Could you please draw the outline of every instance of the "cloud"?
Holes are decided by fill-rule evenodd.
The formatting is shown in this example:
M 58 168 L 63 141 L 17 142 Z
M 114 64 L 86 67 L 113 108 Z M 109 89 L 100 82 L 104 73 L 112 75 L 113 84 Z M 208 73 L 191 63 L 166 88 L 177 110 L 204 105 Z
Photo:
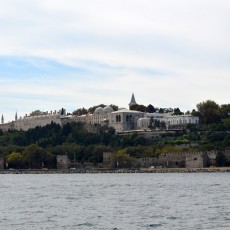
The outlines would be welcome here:
M 212 99 L 220 103 L 227 103 L 230 95 L 226 82 L 230 81 L 230 42 L 229 17 L 230 3 L 226 0 L 208 0 L 200 1 L 164 0 L 160 1 L 144 0 L 140 1 L 122 0 L 113 1 L 97 0 L 93 1 L 85 0 L 80 2 L 73 0 L 66 1 L 62 0 L 34 0 L 27 2 L 20 0 L 2 0 L 0 14 L 0 26 L 1 30 L 0 43 L 0 112 L 12 117 L 12 111 L 19 109 L 22 113 L 41 108 L 45 110 L 58 109 L 53 107 L 66 107 L 70 110 L 85 106 L 86 107 L 101 103 L 110 104 L 116 104 L 126 108 L 133 91 L 139 103 L 165 107 L 180 107 L 184 110 L 195 108 L 196 104 L 207 99 Z

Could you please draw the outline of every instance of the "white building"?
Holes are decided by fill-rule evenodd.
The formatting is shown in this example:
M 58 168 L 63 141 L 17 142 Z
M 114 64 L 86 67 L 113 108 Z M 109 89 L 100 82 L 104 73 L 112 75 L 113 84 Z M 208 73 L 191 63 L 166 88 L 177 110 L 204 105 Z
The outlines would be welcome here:
M 157 120 L 166 124 L 166 128 L 170 128 L 174 126 L 180 126 L 188 124 L 196 124 L 199 122 L 199 118 L 194 116 L 188 115 L 173 116 L 172 113 L 147 113 L 126 109 L 122 109 L 114 112 L 111 106 L 107 106 L 103 108 L 101 107 L 96 108 L 93 114 L 81 115 L 83 116 L 69 115 L 67 117 L 65 109 L 62 109 L 58 112 L 46 112 L 36 116 L 26 116 L 18 119 L 17 112 L 15 116 L 15 121 L 8 123 L 4 123 L 3 114 L 2 117 L 0 127 L 3 131 L 12 130 L 23 130 L 25 131 L 29 129 L 34 128 L 37 126 L 44 126 L 53 122 L 57 124 L 63 125 L 64 123 L 73 121 L 76 122 L 80 122 L 91 125 L 107 125 L 114 128 L 118 132 L 123 132 L 133 130 L 144 130 L 148 128 L 151 121 Z M 133 93 L 131 99 L 129 106 L 135 105 L 136 101 Z
M 190 115 L 173 115 L 170 113 L 162 113 L 164 114 L 156 113 L 146 113 L 144 117 L 144 118 L 138 120 L 137 124 L 138 128 L 143 130 L 148 128 L 150 124 L 151 121 L 157 120 L 160 122 L 165 124 L 166 125 L 166 129 L 170 129 L 174 127 L 180 127 L 184 126 L 188 124 L 198 124 L 199 122 L 199 117 Z

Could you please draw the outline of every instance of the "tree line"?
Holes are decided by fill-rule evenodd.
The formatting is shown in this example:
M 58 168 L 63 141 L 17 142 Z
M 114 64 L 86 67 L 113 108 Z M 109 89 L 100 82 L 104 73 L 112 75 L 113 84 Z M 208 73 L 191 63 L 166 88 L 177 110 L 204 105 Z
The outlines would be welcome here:
M 0 129 L 0 157 L 5 158 L 10 167 L 19 168 L 56 168 L 56 156 L 60 154 L 69 156 L 70 160 L 82 164 L 89 162 L 93 164 L 97 164 L 102 162 L 102 158 L 103 152 L 113 152 L 120 155 L 118 157 L 133 157 L 156 156 L 160 154 L 168 152 L 193 151 L 217 150 L 220 154 L 218 158 L 219 165 L 227 165 L 230 163 L 228 158 L 221 156 L 222 151 L 230 148 L 230 108 L 229 104 L 225 105 L 219 105 L 212 101 L 208 100 L 197 104 L 197 110 L 193 110 L 192 114 L 200 117 L 201 124 L 197 125 L 187 125 L 186 129 L 174 132 L 162 132 L 163 126 L 160 132 L 153 136 L 146 138 L 144 135 L 137 133 L 122 135 L 117 135 L 115 131 L 112 127 L 98 125 L 97 133 L 91 133 L 86 130 L 84 124 L 79 122 L 66 123 L 62 128 L 59 124 L 52 123 L 43 127 L 38 127 L 25 131 L 9 131 L 3 133 Z

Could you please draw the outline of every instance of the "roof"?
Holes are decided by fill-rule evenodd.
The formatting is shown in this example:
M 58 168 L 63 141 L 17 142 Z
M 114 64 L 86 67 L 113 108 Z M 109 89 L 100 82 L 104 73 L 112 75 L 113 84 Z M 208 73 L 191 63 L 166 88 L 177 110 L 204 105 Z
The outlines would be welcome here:
M 116 111 L 112 112 L 112 114 L 121 113 L 137 113 L 135 114 L 139 113 L 143 113 L 143 112 L 132 110 L 124 109 L 123 109 Z
M 133 92 L 130 103 L 128 104 L 131 105 L 137 104 L 134 96 L 134 94 Z

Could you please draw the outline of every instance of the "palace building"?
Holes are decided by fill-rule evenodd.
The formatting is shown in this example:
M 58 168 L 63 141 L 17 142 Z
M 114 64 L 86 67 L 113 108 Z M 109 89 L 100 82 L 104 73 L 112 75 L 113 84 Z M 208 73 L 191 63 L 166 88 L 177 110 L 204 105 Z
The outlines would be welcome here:
M 164 123 L 166 129 L 171 129 L 175 128 L 182 127 L 188 124 L 198 124 L 200 118 L 195 116 L 189 115 L 178 115 L 174 116 L 172 112 L 162 113 L 157 112 L 153 113 L 149 113 L 132 110 L 130 110 L 130 107 L 137 104 L 135 98 L 133 93 L 129 105 L 129 109 L 122 109 L 114 112 L 112 106 L 101 107 L 97 107 L 93 114 L 88 114 L 80 116 L 74 115 L 67 115 L 65 109 L 61 109 L 59 112 L 53 111 L 47 112 L 36 115 L 32 115 L 28 116 L 26 115 L 22 118 L 18 118 L 18 113 L 15 114 L 15 121 L 4 123 L 4 117 L 2 114 L 0 128 L 2 131 L 15 130 L 21 130 L 25 131 L 29 129 L 35 128 L 37 126 L 44 126 L 51 123 L 51 122 L 62 125 L 68 122 L 80 122 L 84 123 L 88 125 L 107 125 L 114 128 L 118 132 L 123 132 L 135 130 L 144 130 L 148 129 L 151 123 L 157 120 L 161 123 Z

